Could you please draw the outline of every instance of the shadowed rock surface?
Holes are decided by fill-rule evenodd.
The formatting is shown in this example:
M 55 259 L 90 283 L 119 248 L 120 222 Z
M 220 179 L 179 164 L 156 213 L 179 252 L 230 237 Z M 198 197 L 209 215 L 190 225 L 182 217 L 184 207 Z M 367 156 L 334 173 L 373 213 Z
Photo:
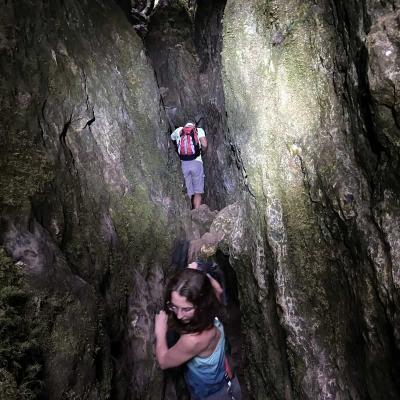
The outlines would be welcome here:
M 185 197 L 176 189 L 180 184 L 178 165 L 168 144 L 168 128 L 154 76 L 141 41 L 118 8 L 110 2 L 35 2 L 2 3 L 1 124 L 1 242 L 12 259 L 25 267 L 38 317 L 45 319 L 43 378 L 46 384 L 45 392 L 49 398 L 77 398 L 81 399 L 130 398 L 153 399 L 159 395 L 162 377 L 153 360 L 152 324 L 157 305 L 161 303 L 165 263 L 170 257 L 171 239 L 183 233 L 180 211 L 185 209 Z
M 176 240 L 190 240 L 189 258 L 214 255 L 225 271 L 231 303 L 228 320 L 246 399 L 286 400 L 303 399 L 400 399 L 400 206 L 399 157 L 400 135 L 400 1 L 302 1 L 166 0 L 67 1 L 3 2 L 0 8 L 0 326 L 0 399 L 187 399 L 180 372 L 161 372 L 155 362 L 153 348 L 153 318 L 162 303 L 164 283 L 173 271 L 170 254 Z M 177 156 L 169 137 L 171 129 L 197 119 L 208 135 L 209 148 L 204 160 L 206 179 L 205 207 L 189 212 Z

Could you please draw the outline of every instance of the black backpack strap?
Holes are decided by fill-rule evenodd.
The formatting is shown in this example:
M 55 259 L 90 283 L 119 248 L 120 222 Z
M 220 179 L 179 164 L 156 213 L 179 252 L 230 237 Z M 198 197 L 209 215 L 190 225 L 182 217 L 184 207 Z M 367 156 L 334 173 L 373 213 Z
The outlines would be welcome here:
M 201 149 L 200 142 L 198 136 L 198 131 L 196 126 L 194 126 L 191 131 L 191 136 L 193 144 L 195 149 L 195 153 L 196 157 L 200 155 L 201 155 Z M 196 143 L 195 137 L 195 133 L 197 133 L 197 136 L 198 140 Z

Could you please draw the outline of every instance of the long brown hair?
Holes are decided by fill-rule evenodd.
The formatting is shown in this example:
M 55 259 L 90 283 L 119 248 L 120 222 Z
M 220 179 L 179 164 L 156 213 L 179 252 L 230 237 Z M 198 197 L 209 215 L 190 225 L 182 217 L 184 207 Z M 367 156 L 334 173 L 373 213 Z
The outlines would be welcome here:
M 201 332 L 212 327 L 215 317 L 221 315 L 221 305 L 217 299 L 209 279 L 204 272 L 188 268 L 174 275 L 167 286 L 165 298 L 165 309 L 169 316 L 169 326 L 180 333 L 188 333 Z M 174 290 L 181 296 L 185 297 L 187 301 L 193 304 L 195 308 L 193 317 L 189 323 L 184 323 L 177 318 L 175 314 L 168 309 L 168 305 L 171 300 L 171 294 Z

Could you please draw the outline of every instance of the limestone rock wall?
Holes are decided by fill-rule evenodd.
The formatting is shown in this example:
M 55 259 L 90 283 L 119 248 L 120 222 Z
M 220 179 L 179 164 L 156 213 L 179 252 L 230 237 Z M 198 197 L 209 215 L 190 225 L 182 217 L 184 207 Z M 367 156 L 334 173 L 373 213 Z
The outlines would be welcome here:
M 41 373 L 45 383 L 44 391 L 49 398 L 107 399 L 132 398 L 153 399 L 160 395 L 162 375 L 153 361 L 152 325 L 156 306 L 161 301 L 164 270 L 168 265 L 172 241 L 182 230 L 179 212 L 186 207 L 184 195 L 178 191 L 179 166 L 168 145 L 168 128 L 153 70 L 141 41 L 119 8 L 111 2 L 69 0 L 46 2 L 2 2 L 0 16 L 1 87 L 0 178 L 1 223 L 0 228 L 1 245 L 26 274 L 29 281 L 35 318 L 43 321 L 42 345 L 44 356 Z
M 234 252 L 231 261 L 246 289 L 240 292 L 244 323 L 248 328 L 246 337 L 248 365 L 263 365 L 247 374 L 254 398 L 342 398 L 395 398 L 399 397 L 398 364 L 399 338 L 398 243 L 393 234 L 399 222 L 397 148 L 393 141 L 397 136 L 396 95 L 398 88 L 398 34 L 395 30 L 398 23 L 398 5 L 377 6 L 363 2 L 351 2 L 249 1 L 245 3 L 228 0 L 224 13 L 222 62 L 229 129 L 234 142 L 240 150 L 251 196 L 243 201 L 248 204 L 243 226 L 250 231 L 240 252 Z M 280 340 L 271 338 L 274 309 L 277 315 Z M 387 63 L 382 60 L 382 51 L 386 51 Z
M 18 369 L 0 364 L 0 392 L 17 399 L 30 375 L 35 377 L 34 391 L 44 382 L 43 392 L 51 399 L 185 399 L 180 379 L 175 386 L 174 375 L 163 375 L 154 362 L 152 329 L 155 310 L 159 309 L 174 239 L 187 236 L 201 248 L 200 235 L 219 240 L 218 249 L 228 260 L 236 276 L 243 330 L 240 375 L 248 399 L 396 399 L 400 397 L 399 240 L 399 1 L 235 1 L 132 0 L 100 1 L 3 1 L 0 14 L 0 251 L 0 319 L 16 310 L 10 286 L 24 276 L 27 285 L 21 293 L 20 312 L 32 314 L 32 322 L 9 354 L 23 354 L 25 380 L 18 381 Z M 209 140 L 209 153 L 205 156 L 207 221 L 188 216 L 180 165 L 168 135 L 171 129 L 200 116 Z
M 147 27 L 148 32 L 144 39 L 145 45 L 153 64 L 160 92 L 171 129 L 181 126 L 188 121 L 199 120 L 199 125 L 205 129 L 209 147 L 203 158 L 206 179 L 205 184 L 205 202 L 213 209 L 220 209 L 236 200 L 238 190 L 242 190 L 240 184 L 241 178 L 237 150 L 230 141 L 225 113 L 225 106 L 221 74 L 222 19 L 226 0 L 184 1 L 173 0 L 159 3 L 153 14 Z

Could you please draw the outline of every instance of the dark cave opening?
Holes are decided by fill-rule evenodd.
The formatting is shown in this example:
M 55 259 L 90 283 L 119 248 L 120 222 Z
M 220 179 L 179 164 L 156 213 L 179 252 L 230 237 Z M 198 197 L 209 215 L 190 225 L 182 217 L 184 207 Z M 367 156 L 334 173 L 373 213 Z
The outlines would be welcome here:
M 242 364 L 242 354 L 241 350 L 242 346 L 242 338 L 241 315 L 239 295 L 236 274 L 230 263 L 228 255 L 224 254 L 221 250 L 217 250 L 215 257 L 216 261 L 221 268 L 224 274 L 226 298 L 226 335 L 231 346 L 232 358 L 233 363 L 239 378 L 243 383 L 243 379 L 240 379 L 243 375 Z

